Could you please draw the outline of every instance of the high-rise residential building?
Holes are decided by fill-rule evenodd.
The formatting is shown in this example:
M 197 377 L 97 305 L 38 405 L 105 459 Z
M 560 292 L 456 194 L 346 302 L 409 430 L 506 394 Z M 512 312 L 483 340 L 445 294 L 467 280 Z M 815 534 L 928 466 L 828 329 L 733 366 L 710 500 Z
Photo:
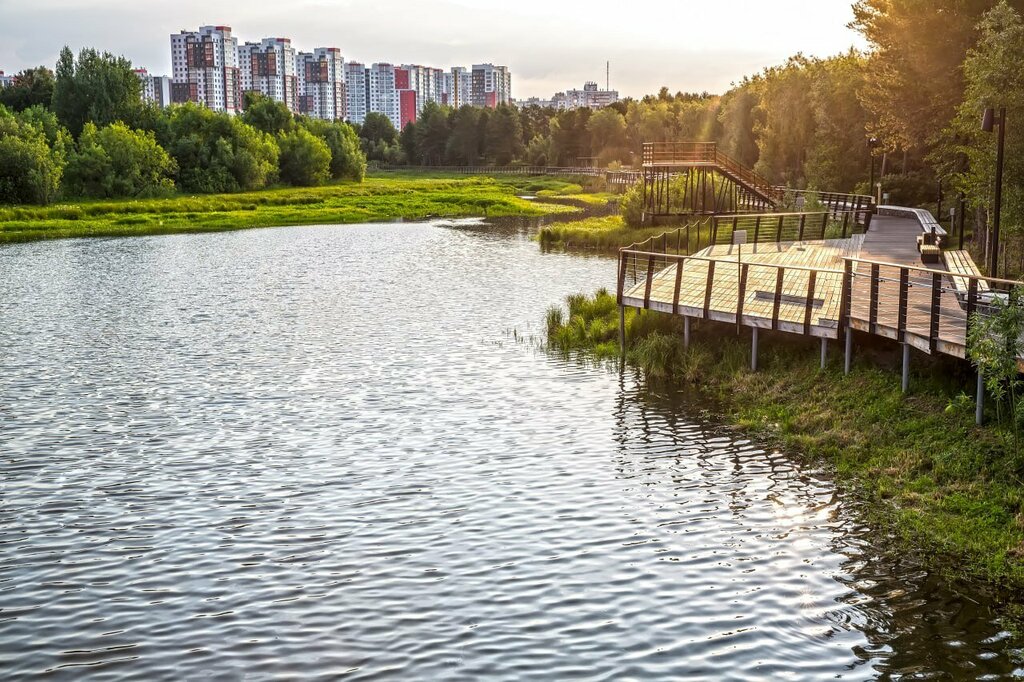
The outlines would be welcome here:
M 155 76 L 148 73 L 147 69 L 143 68 L 138 68 L 133 71 L 140 80 L 141 88 L 141 97 L 144 102 L 151 102 L 161 107 L 165 107 L 171 104 L 171 79 L 166 76 Z
M 432 99 L 428 100 L 443 105 L 450 105 L 450 91 L 448 88 L 448 84 L 444 70 L 435 68 L 430 68 L 428 75 L 430 84 Z
M 238 58 L 240 66 L 242 88 L 243 92 L 253 91 L 259 92 L 276 101 L 284 103 L 291 111 L 298 112 L 298 84 L 296 74 L 296 54 L 289 38 L 272 37 L 263 39 L 258 43 L 248 42 L 238 48 Z
M 349 62 L 344 65 L 346 98 L 346 116 L 348 121 L 360 124 L 364 122 L 368 109 L 366 69 L 362 63 L 354 62 Z
M 395 68 L 392 64 L 382 63 L 374 63 L 367 71 L 367 97 L 368 101 L 367 112 L 381 113 L 388 117 L 396 128 L 401 128 L 401 114 L 399 98 L 395 84 Z
M 235 114 L 241 109 L 241 87 L 238 63 L 238 46 L 229 26 L 201 26 L 198 31 L 184 31 L 170 36 L 172 63 L 171 99 L 175 102 L 190 101 L 203 104 L 213 110 Z
M 453 67 L 449 74 L 450 84 L 448 90 L 450 94 L 450 105 L 456 108 L 472 104 L 472 76 L 469 70 L 464 67 Z
M 7 75 L 4 71 L 0 70 L 0 88 L 7 87 L 13 85 L 15 79 L 14 75 Z
M 345 120 L 347 105 L 344 61 L 338 48 L 329 48 L 316 48 L 312 53 L 298 52 L 296 59 L 296 72 L 299 95 L 299 111 L 312 117 L 327 120 Z
M 490 64 L 480 64 L 472 66 L 471 103 L 476 106 L 494 108 L 502 104 L 509 104 L 511 100 L 511 74 L 507 67 Z

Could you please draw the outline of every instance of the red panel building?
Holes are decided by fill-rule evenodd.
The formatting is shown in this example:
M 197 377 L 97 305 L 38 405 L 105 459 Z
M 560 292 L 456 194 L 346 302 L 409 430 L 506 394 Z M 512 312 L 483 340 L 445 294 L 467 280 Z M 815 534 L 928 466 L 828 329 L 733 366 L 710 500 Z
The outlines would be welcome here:
M 407 89 L 403 89 L 398 91 L 400 110 L 400 115 L 401 129 L 404 129 L 408 124 L 416 121 L 417 115 L 417 93 L 413 90 Z M 396 71 L 396 81 L 397 79 L 397 69 Z

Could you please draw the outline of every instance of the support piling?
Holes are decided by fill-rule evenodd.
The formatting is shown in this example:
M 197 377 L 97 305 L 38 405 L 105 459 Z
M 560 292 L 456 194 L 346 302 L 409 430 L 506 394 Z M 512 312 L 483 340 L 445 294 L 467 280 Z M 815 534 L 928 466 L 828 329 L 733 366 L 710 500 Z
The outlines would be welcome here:
M 827 364 L 828 342 L 827 338 L 823 337 L 821 340 L 821 352 L 820 365 L 821 371 L 825 369 Z
M 625 357 L 626 349 L 625 326 L 625 306 L 619 305 L 619 332 L 620 354 Z
M 977 380 L 976 405 L 976 424 L 979 426 L 983 425 L 984 419 L 984 391 L 985 391 L 983 375 L 978 371 Z
M 849 325 L 846 330 L 845 343 L 845 355 L 844 374 L 849 375 L 852 363 L 853 341 L 853 329 Z
M 904 343 L 903 346 L 902 381 L 902 392 L 905 394 L 909 392 L 910 374 L 910 361 L 911 355 L 910 351 L 911 347 L 910 344 Z
M 690 346 L 691 336 L 691 318 L 688 316 L 684 316 L 684 350 L 689 350 Z
M 758 368 L 758 356 L 759 334 L 759 329 L 756 327 L 752 327 L 752 340 L 751 363 L 751 371 L 756 372 Z

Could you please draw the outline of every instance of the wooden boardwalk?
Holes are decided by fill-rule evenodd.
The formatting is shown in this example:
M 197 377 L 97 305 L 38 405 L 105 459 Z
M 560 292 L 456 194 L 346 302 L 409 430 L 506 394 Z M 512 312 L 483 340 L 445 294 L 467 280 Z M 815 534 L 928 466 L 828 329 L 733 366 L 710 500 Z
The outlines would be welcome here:
M 968 304 L 963 295 L 965 277 L 959 277 L 960 295 L 944 264 L 927 267 L 921 261 L 916 242 L 927 221 L 911 211 L 892 211 L 874 217 L 869 232 L 844 239 L 712 246 L 690 256 L 625 249 L 620 253 L 619 292 L 622 305 L 764 329 L 773 329 L 826 339 L 837 339 L 844 335 L 847 327 L 891 339 L 926 352 L 965 357 L 969 310 L 982 310 L 990 301 L 975 296 Z

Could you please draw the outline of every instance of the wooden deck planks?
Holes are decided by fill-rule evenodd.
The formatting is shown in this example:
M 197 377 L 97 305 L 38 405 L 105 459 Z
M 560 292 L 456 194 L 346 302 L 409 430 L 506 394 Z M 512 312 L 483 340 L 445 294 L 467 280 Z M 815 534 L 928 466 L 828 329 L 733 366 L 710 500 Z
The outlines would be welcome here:
M 900 265 L 922 267 L 915 238 L 922 232 L 917 219 L 877 215 L 868 234 L 842 239 L 799 243 L 793 242 L 713 246 L 684 261 L 680 279 L 679 308 L 690 315 L 704 310 L 709 262 L 700 258 L 713 258 L 716 262 L 708 316 L 725 321 L 735 321 L 739 300 L 741 262 L 747 266 L 747 280 L 742 305 L 743 325 L 770 327 L 777 304 L 779 326 L 790 331 L 804 332 L 810 271 L 798 268 L 817 270 L 811 315 L 812 335 L 837 337 L 842 306 L 842 274 L 846 256 L 895 264 L 881 267 L 875 329 L 870 328 L 870 265 L 857 263 L 851 298 L 851 322 L 855 327 L 895 339 L 900 338 Z M 904 340 L 926 352 L 931 352 L 932 274 L 910 270 Z M 963 357 L 967 320 L 951 275 L 941 278 L 939 341 L 940 351 Z M 651 308 L 672 311 L 676 282 L 676 264 L 670 264 L 652 275 L 650 304 Z M 642 278 L 634 284 L 628 281 L 623 298 L 642 306 L 647 282 Z M 775 303 L 778 267 L 785 268 L 780 302 Z

